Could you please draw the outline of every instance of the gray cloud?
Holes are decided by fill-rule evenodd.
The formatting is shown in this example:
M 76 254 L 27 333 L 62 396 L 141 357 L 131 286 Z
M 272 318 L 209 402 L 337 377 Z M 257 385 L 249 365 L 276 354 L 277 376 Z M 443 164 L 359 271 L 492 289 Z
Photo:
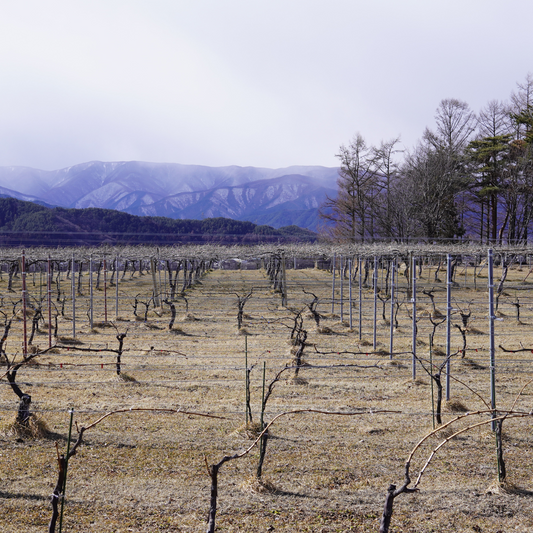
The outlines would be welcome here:
M 338 146 L 359 131 L 373 144 L 400 134 L 406 147 L 412 147 L 427 126 L 432 125 L 434 111 L 442 98 L 454 97 L 467 101 L 476 112 L 491 99 L 505 99 L 533 67 L 531 63 L 533 4 L 527 0 L 514 0 L 504 5 L 494 0 L 449 0 L 442 2 L 379 0 L 372 2 L 354 0 L 250 2 L 246 0 L 153 0 L 149 2 L 127 0 L 79 2 L 31 0 L 3 7 L 0 22 L 0 165 L 19 165 L 53 169 L 91 160 L 141 160 L 217 165 L 231 164 L 276 167 L 300 164 L 335 166 Z

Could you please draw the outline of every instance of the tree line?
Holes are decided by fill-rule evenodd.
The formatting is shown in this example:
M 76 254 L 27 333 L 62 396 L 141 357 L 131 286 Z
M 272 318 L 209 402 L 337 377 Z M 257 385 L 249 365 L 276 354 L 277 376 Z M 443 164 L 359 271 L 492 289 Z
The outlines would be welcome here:
M 375 146 L 369 145 L 361 134 L 357 133 L 347 146 L 342 144 L 337 155 L 340 161 L 337 197 L 327 199 L 321 208 L 320 215 L 332 237 L 349 242 L 361 242 L 385 239 L 403 242 L 415 238 L 442 239 L 468 239 L 486 243 L 526 243 L 533 230 L 533 76 L 530 72 L 506 102 L 492 100 L 478 113 L 473 112 L 466 102 L 454 98 L 442 100 L 436 111 L 434 129 L 427 128 L 414 149 L 402 153 L 399 137 Z
M 278 228 L 220 217 L 200 220 L 179 220 L 162 217 L 143 217 L 108 209 L 95 208 L 71 209 L 58 207 L 52 208 L 7 197 L 0 199 L 0 244 L 4 246 L 33 244 L 53 246 L 64 245 L 98 245 L 103 243 L 118 244 L 160 243 L 165 244 L 183 243 L 254 244 L 265 242 L 313 242 L 318 237 L 314 232 L 294 226 Z

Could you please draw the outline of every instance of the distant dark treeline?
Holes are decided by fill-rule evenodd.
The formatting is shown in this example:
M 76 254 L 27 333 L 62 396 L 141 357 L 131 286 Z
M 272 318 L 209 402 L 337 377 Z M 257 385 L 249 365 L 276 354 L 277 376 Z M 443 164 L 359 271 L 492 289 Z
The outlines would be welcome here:
M 118 211 L 96 208 L 74 209 L 58 208 L 49 208 L 30 202 L 21 201 L 13 198 L 0 198 L 0 246 L 45 246 L 117 244 L 203 244 L 207 243 L 220 244 L 251 244 L 281 242 L 314 242 L 318 236 L 311 231 L 294 226 L 289 226 L 277 229 L 272 227 L 224 218 L 215 218 L 200 220 L 178 220 L 162 217 L 141 217 Z

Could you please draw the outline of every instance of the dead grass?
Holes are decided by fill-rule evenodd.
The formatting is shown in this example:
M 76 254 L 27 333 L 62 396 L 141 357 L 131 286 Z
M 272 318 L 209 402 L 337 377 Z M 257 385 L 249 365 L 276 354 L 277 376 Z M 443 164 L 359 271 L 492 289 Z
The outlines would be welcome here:
M 130 383 L 136 383 L 137 381 L 134 377 L 126 373 L 122 372 L 114 378 L 119 382 Z
M 182 321 L 194 322 L 200 320 L 200 319 L 193 314 L 192 313 L 188 313 L 179 318 Z
M 71 406 L 79 428 L 116 409 L 181 409 L 181 413 L 130 411 L 111 416 L 85 433 L 85 441 L 70 462 L 64 531 L 203 532 L 210 490 L 204 455 L 210 464 L 247 448 L 258 434 L 263 366 L 266 362 L 266 389 L 287 360 L 291 315 L 270 292 L 270 286 L 262 271 L 213 271 L 187 293 L 191 312 L 180 316 L 176 330 L 168 331 L 169 312 L 149 315 L 150 329 L 134 318 L 130 300 L 137 294 L 152 294 L 151 277 L 137 275 L 120 285 L 125 298 L 121 303 L 122 328 L 129 331 L 124 343 L 121 379 L 115 375 L 115 354 L 69 350 L 38 357 L 38 365 L 19 369 L 18 380 L 23 391 L 31 394 L 33 412 L 47 422 L 49 438 L 23 436 L 5 430 L 19 403 L 9 386 L 0 387 L 0 405 L 6 415 L 0 433 L 0 531 L 42 533 L 50 518 L 49 495 L 56 478 L 56 441 L 64 454 Z M 431 379 L 418 367 L 419 378 L 412 382 L 410 319 L 403 306 L 399 311 L 400 331 L 395 333 L 393 360 L 389 361 L 389 327 L 377 326 L 378 353 L 357 354 L 372 346 L 372 291 L 364 298 L 363 341 L 357 331 L 327 336 L 315 329 L 312 317 L 303 319 L 308 335 L 305 357 L 310 366 L 301 367 L 297 379 L 290 370 L 273 387 L 265 415 L 266 422 L 283 412 L 311 409 L 328 412 L 373 413 L 345 416 L 303 412 L 282 416 L 271 429 L 261 483 L 255 476 L 259 451 L 255 447 L 246 457 L 225 463 L 220 474 L 218 523 L 220 531 L 245 532 L 257 531 L 294 532 L 377 531 L 388 485 L 403 480 L 403 464 L 413 446 L 431 429 Z M 509 531 L 532 527 L 531 420 L 527 418 L 505 422 L 504 450 L 509 480 L 504 492 L 484 493 L 495 480 L 494 437 L 488 424 L 451 440 L 437 453 L 423 479 L 418 494 L 400 496 L 395 503 L 393 529 L 408 533 L 438 531 Z M 454 293 L 467 301 L 475 300 L 472 308 L 479 334 L 468 337 L 467 357 L 452 359 L 452 373 L 488 399 L 488 343 L 485 292 L 470 288 Z M 498 360 L 497 402 L 500 409 L 510 406 L 533 370 L 526 353 L 505 354 L 505 362 Z M 233 293 L 236 287 L 244 291 L 254 286 L 254 296 L 247 304 L 247 314 L 255 319 L 247 343 L 254 425 L 245 428 L 245 339 L 237 333 Z M 289 307 L 302 310 L 307 299 L 299 287 L 307 287 L 327 302 L 331 295 L 331 277 L 326 271 L 288 269 Z M 85 320 L 86 297 L 79 299 L 79 347 L 116 348 L 116 333 L 111 324 L 97 321 L 92 333 Z M 510 348 L 533 345 L 533 334 L 508 319 L 497 323 L 501 343 Z M 435 446 L 457 429 L 438 432 L 414 457 L 412 474 L 416 474 Z M 461 400 L 462 407 L 476 409 L 481 402 L 452 379 L 452 397 Z M 16 322 L 8 340 L 8 352 L 21 345 L 22 323 Z M 426 345 L 432 328 L 427 317 L 420 318 L 418 344 Z M 451 402 L 444 406 L 444 423 L 463 410 Z M 59 334 L 69 338 L 72 322 L 59 321 Z M 434 287 L 433 272 L 424 268 L 425 288 Z M 335 312 L 323 319 L 329 330 L 340 319 Z M 445 346 L 445 325 L 436 332 L 436 345 Z M 524 396 L 516 406 L 529 412 L 531 395 Z M 98 293 L 97 320 L 103 319 L 102 293 Z M 453 331 L 452 347 L 461 346 L 462 337 Z M 532 322 L 531 312 L 523 305 L 524 321 Z M 210 413 L 218 419 L 182 413 Z M 443 350 L 434 352 L 434 361 L 441 362 Z
M 78 346 L 79 345 L 83 345 L 84 343 L 83 341 L 78 338 L 74 338 L 69 336 L 59 336 L 58 339 L 61 343 Z
M 287 381 L 288 384 L 293 385 L 300 386 L 304 386 L 309 384 L 308 380 L 298 376 L 298 377 L 293 376 L 293 377 L 288 380 Z
M 28 420 L 27 424 L 20 424 L 13 416 L 12 420 L 4 422 L 0 427 L 0 430 L 5 436 L 26 439 L 41 439 L 49 437 L 50 432 L 45 421 L 33 415 Z
M 454 413 L 461 413 L 468 412 L 469 410 L 465 404 L 460 400 L 455 398 L 450 398 L 450 400 L 446 401 L 445 406 L 447 411 Z
M 244 481 L 241 486 L 241 489 L 245 492 L 256 494 L 270 494 L 274 495 L 282 493 L 275 486 L 273 483 L 268 480 L 259 478 L 252 476 Z
M 480 364 L 476 361 L 466 356 L 460 359 L 461 365 L 474 370 L 481 370 L 486 368 L 486 366 Z

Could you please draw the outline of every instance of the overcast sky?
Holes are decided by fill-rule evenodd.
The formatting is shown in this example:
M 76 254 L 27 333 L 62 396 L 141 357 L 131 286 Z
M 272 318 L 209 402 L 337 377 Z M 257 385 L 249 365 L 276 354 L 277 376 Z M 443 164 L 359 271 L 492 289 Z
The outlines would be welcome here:
M 426 126 L 432 127 L 436 108 L 444 97 L 465 100 L 475 112 L 492 100 L 506 100 L 533 68 L 533 0 L 242 0 L 4 0 L 0 8 L 0 166 L 19 165 L 51 170 L 93 160 L 112 161 L 137 160 L 218 166 L 234 165 L 276 168 L 292 165 L 337 166 L 337 148 L 359 132 L 373 145 L 400 135 L 405 149 L 413 148 Z

